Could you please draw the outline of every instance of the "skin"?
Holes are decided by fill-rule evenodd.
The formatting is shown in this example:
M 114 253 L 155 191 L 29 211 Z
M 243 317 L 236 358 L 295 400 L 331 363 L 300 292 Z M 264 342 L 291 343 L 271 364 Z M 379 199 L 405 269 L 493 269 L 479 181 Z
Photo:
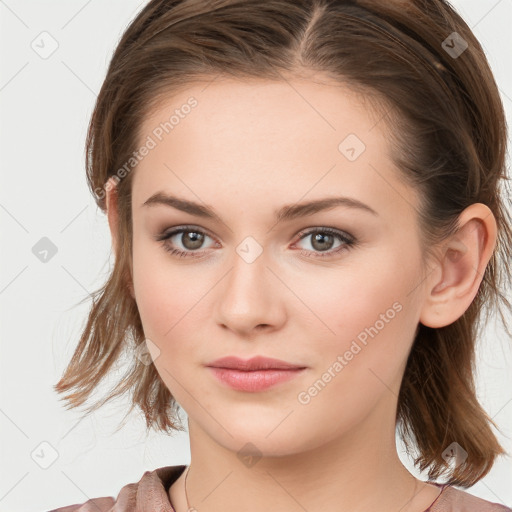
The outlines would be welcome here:
M 386 126 L 351 90 L 316 76 L 315 80 L 299 79 L 281 82 L 220 80 L 193 85 L 163 101 L 141 126 L 141 141 L 193 95 L 199 104 L 139 162 L 133 177 L 132 202 L 134 248 L 132 294 L 137 303 L 146 335 L 159 350 L 151 354 L 158 373 L 189 418 L 191 469 L 186 483 L 190 506 L 206 512 L 258 511 L 262 510 L 324 512 L 423 512 L 439 494 L 439 488 L 414 478 L 398 458 L 395 442 L 395 415 L 399 388 L 418 323 L 433 327 L 446 326 L 459 318 L 473 301 L 496 242 L 496 221 L 485 204 L 473 204 L 461 214 L 457 236 L 441 245 L 435 259 L 422 268 L 417 219 L 418 195 L 402 182 L 390 159 Z M 225 355 L 273 357 L 308 367 L 303 373 L 264 392 L 250 393 L 224 387 L 203 365 Z M 299 393 L 309 389 L 365 329 L 375 324 L 396 303 L 402 306 L 349 362 L 306 405 L 298 400 Z M 377 215 L 341 206 L 276 225 L 273 212 L 282 205 L 341 195 L 357 199 L 375 210 Z M 199 258 L 180 258 L 169 254 L 155 238 L 162 232 L 188 224 L 206 233 Z M 142 207 L 145 201 L 158 190 L 212 207 L 224 222 L 184 213 L 168 206 Z M 312 236 L 298 237 L 305 229 L 331 227 L 356 238 L 358 245 L 333 253 L 343 242 L 335 237 L 325 247 L 332 256 L 321 259 Z M 337 148 L 349 133 L 356 134 L 367 148 L 355 161 L 349 161 Z M 263 252 L 250 264 L 235 251 L 245 237 L 254 237 Z M 177 512 L 187 511 L 182 476 L 170 487 L 169 496 Z M 107 193 L 108 218 L 115 249 L 117 237 L 116 187 Z M 250 441 L 260 457 L 253 465 L 244 464 L 237 454 Z M 173 237 L 174 247 L 193 253 L 180 234 Z

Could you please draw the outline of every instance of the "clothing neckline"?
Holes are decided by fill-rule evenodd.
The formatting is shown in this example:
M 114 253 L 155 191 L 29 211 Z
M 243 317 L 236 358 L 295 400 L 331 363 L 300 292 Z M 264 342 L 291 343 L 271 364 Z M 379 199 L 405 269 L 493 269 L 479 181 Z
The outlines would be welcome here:
M 434 500 L 429 506 L 428 508 L 423 511 L 424 512 L 430 512 L 432 511 L 432 507 L 439 501 L 445 490 L 446 489 L 451 485 L 447 483 L 442 484 L 435 482 L 429 481 L 425 482 L 436 486 L 441 488 L 441 490 L 437 497 Z
M 171 501 L 170 494 L 170 488 L 175 481 L 181 476 L 186 469 L 188 465 L 179 465 L 177 469 L 179 469 L 174 474 L 174 478 L 167 482 L 165 486 L 166 493 L 168 497 L 172 512 L 176 512 L 176 511 Z M 439 493 L 432 503 L 422 512 L 432 512 L 432 508 L 440 499 L 444 492 L 451 485 L 448 483 L 444 483 L 444 484 L 431 481 L 428 481 L 424 483 L 432 484 L 441 489 Z

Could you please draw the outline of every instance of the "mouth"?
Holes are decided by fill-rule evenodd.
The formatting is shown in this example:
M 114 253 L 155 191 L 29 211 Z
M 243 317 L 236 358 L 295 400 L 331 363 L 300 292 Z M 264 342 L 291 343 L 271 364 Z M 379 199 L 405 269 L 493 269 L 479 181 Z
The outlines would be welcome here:
M 222 384 L 239 391 L 256 392 L 265 390 L 292 379 L 305 371 L 307 367 L 276 359 L 259 356 L 247 360 L 243 360 L 233 356 L 219 359 L 206 365 L 209 370 Z
M 287 369 L 286 370 L 280 369 L 254 370 L 248 371 L 225 368 L 209 367 L 209 369 L 219 381 L 233 389 L 240 391 L 256 392 L 268 389 L 278 384 L 283 383 L 297 376 L 306 370 L 305 368 Z
M 307 366 L 290 363 L 282 360 L 260 356 L 256 356 L 246 360 L 233 356 L 227 356 L 229 357 L 224 357 L 207 364 L 206 366 L 213 367 L 246 371 L 263 370 L 293 370 L 306 368 Z

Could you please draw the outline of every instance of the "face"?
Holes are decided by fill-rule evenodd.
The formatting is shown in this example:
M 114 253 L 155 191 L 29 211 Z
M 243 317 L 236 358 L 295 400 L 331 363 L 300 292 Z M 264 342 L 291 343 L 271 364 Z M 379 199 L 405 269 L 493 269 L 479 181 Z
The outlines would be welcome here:
M 421 255 L 416 210 L 419 197 L 401 181 L 390 159 L 386 126 L 352 91 L 337 84 L 299 80 L 284 82 L 216 80 L 209 85 L 199 84 L 169 98 L 145 120 L 140 132 L 140 143 L 150 147 L 134 171 L 132 195 L 133 235 L 133 282 L 135 296 L 150 351 L 157 371 L 196 429 L 227 448 L 237 451 L 249 441 L 263 454 L 285 455 L 304 451 L 394 419 L 397 394 L 419 319 L 421 306 Z M 224 355 L 248 359 L 257 355 L 279 359 L 303 368 L 268 388 L 250 391 L 233 388 L 221 381 L 207 365 Z M 347 199 L 323 209 L 297 207 L 305 203 L 342 197 Z M 158 193 L 180 199 L 172 205 L 147 200 Z M 209 216 L 184 207 L 186 201 L 197 203 Z

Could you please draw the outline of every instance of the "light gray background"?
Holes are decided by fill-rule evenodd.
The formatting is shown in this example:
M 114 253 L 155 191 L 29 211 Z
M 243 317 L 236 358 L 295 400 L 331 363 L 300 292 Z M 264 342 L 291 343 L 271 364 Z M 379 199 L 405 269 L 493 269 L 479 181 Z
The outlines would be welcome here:
M 1 332 L 0 387 L 0 512 L 39 512 L 101 496 L 116 496 L 122 486 L 139 480 L 144 471 L 166 465 L 187 464 L 190 456 L 187 433 L 172 435 L 152 434 L 146 440 L 142 418 L 134 415 L 120 433 L 112 434 L 128 405 L 123 400 L 85 418 L 76 410 L 67 412 L 52 389 L 70 358 L 89 309 L 87 304 L 75 305 L 103 283 L 113 262 L 107 221 L 92 199 L 85 184 L 84 147 L 87 124 L 113 50 L 125 27 L 146 2 L 131 0 L 74 0 L 41 2 L 8 0 L 0 2 L 1 47 L 0 108 L 2 186 L 0 190 L 0 220 L 2 228 L 0 290 Z M 482 42 L 498 82 L 510 125 L 512 110 L 512 66 L 510 61 L 512 14 L 512 0 L 458 0 L 453 3 Z M 481 402 L 503 431 L 499 438 L 506 450 L 512 454 L 512 353 L 505 332 L 490 325 L 478 355 L 478 391 Z M 470 489 L 471 494 L 512 506 L 512 465 L 510 457 L 499 459 L 488 476 Z M 31 250 L 42 237 L 48 237 L 59 250 L 47 263 L 41 262 Z M 44 59 L 31 47 L 45 37 L 45 49 L 51 48 L 51 37 L 59 44 L 55 52 Z M 411 463 L 402 455 L 407 466 L 414 472 Z M 51 36 L 38 36 L 46 30 Z

